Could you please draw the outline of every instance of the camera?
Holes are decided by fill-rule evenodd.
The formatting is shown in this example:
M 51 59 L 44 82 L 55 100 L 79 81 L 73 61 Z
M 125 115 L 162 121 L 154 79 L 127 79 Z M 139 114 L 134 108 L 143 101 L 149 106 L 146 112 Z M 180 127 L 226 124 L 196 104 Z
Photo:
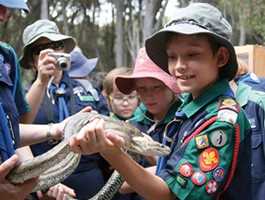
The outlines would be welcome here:
M 61 70 L 65 70 L 65 71 L 70 69 L 71 63 L 71 59 L 70 54 L 66 53 L 54 52 L 50 53 L 47 55 L 54 57 L 57 61 L 57 65 Z

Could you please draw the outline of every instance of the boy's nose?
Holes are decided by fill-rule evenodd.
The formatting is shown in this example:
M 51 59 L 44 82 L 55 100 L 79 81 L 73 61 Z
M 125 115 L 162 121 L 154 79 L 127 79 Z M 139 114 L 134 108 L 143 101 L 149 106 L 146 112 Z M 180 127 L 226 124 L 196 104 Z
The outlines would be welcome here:
M 129 104 L 129 100 L 128 99 L 124 99 L 122 102 L 123 105 L 128 105 Z
M 173 73 L 182 74 L 184 73 L 186 69 L 186 65 L 185 64 L 181 58 L 179 58 L 175 63 L 173 66 Z

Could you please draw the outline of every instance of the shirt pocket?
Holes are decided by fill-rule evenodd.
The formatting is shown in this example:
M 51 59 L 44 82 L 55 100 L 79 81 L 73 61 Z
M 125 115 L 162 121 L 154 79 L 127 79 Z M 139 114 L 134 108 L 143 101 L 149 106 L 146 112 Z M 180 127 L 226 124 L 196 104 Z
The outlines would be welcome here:
M 254 131 L 252 132 L 251 141 L 251 157 L 252 155 L 251 161 L 252 159 L 251 168 L 251 172 L 253 180 L 254 181 L 264 180 L 265 178 L 265 145 L 264 140 L 265 142 L 265 137 L 262 131 Z

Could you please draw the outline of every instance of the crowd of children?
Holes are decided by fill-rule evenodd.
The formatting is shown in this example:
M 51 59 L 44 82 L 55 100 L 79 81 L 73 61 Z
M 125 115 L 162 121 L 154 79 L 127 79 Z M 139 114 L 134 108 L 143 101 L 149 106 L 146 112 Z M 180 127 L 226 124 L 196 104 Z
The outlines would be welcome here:
M 114 200 L 135 200 L 139 199 L 162 200 L 222 199 L 235 200 L 263 199 L 265 194 L 264 181 L 265 168 L 264 149 L 264 110 L 265 102 L 264 81 L 249 71 L 242 61 L 237 57 L 231 41 L 232 27 L 217 8 L 207 3 L 191 3 L 188 7 L 176 9 L 174 18 L 161 29 L 146 39 L 145 46 L 140 49 L 132 67 L 119 67 L 112 70 L 107 74 L 102 83 L 102 91 L 80 76 L 86 77 L 95 67 L 97 60 L 89 60 L 79 51 L 74 50 L 76 43 L 75 38 L 60 33 L 56 24 L 48 20 L 39 20 L 26 27 L 23 34 L 24 46 L 20 60 L 21 67 L 34 70 L 36 76 L 25 97 L 20 83 L 18 59 L 13 49 L 5 43 L 0 43 L 0 80 L 1 84 L 0 97 L 0 113 L 2 121 L 0 125 L 3 138 L 0 137 L 1 152 L 0 179 L 0 197 L 6 199 L 24 199 L 36 184 L 37 178 L 18 185 L 7 182 L 6 176 L 18 163 L 18 157 L 13 155 L 18 147 L 30 145 L 34 156 L 44 153 L 50 149 L 62 139 L 65 119 L 81 110 L 87 113 L 92 109 L 118 120 L 127 121 L 159 142 L 172 148 L 170 154 L 164 157 L 142 157 L 137 163 L 121 148 L 124 144 L 123 139 L 110 131 L 103 130 L 105 121 L 96 119 L 86 125 L 75 135 L 69 139 L 70 150 L 83 154 L 77 170 L 62 183 L 50 188 L 46 193 L 39 192 L 31 197 L 38 199 L 51 198 L 60 200 L 70 196 L 80 199 L 88 199 L 95 195 L 106 182 L 114 168 L 124 177 L 125 182 Z M 14 0 L 12 3 L 0 0 L 0 21 L 6 21 L 10 15 L 10 9 L 22 9 L 28 11 L 27 5 L 21 0 Z M 72 72 L 58 68 L 56 58 L 50 55 L 54 53 L 72 53 Z M 20 123 L 34 123 L 43 125 L 19 124 Z M 10 65 L 10 70 L 5 69 Z

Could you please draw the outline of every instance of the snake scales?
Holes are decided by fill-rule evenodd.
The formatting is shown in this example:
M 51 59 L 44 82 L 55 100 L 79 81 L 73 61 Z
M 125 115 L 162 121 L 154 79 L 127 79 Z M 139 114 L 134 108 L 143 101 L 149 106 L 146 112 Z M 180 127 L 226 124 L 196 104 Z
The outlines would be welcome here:
M 124 149 L 129 151 L 135 153 L 147 156 L 153 155 L 161 156 L 166 155 L 170 152 L 169 148 L 155 141 L 149 136 L 141 132 L 136 128 L 125 122 L 111 119 L 110 117 L 104 116 L 94 112 L 86 112 L 73 115 L 67 122 L 64 129 L 64 139 L 57 145 L 46 153 L 23 162 L 17 167 L 13 169 L 7 177 L 8 180 L 14 184 L 21 183 L 31 178 L 39 176 L 39 180 L 37 185 L 33 190 L 33 192 L 40 190 L 45 190 L 54 185 L 61 182 L 71 174 L 76 168 L 79 162 L 81 155 L 75 153 L 70 150 L 67 140 L 70 137 L 74 134 L 79 132 L 80 129 L 95 118 L 101 118 L 105 120 L 104 127 L 105 130 L 109 129 L 118 131 L 120 136 L 124 138 L 125 144 Z M 115 170 L 105 186 L 93 197 L 89 200 L 103 200 L 111 199 L 119 189 L 123 182 L 123 177 Z M 70 196 L 69 199 L 73 199 Z

